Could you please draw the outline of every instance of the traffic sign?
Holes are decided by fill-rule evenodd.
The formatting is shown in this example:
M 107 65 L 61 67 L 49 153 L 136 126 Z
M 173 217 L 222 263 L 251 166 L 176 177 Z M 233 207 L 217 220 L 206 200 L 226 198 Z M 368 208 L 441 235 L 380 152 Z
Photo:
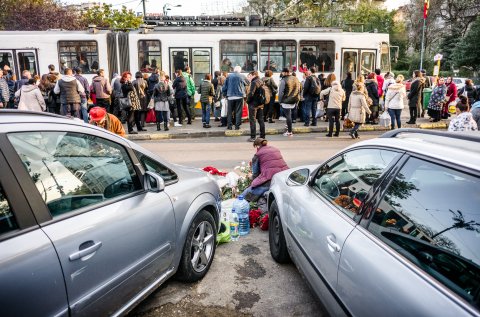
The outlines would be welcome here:
M 435 62 L 441 60 L 442 60 L 443 56 L 442 54 L 438 54 L 434 56 L 434 60 Z

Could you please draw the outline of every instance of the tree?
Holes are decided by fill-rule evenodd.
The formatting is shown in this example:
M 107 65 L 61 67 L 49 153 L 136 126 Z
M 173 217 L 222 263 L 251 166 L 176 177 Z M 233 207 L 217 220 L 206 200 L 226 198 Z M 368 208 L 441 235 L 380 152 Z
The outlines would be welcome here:
M 66 29 L 71 30 L 81 28 L 79 13 L 67 7 L 63 7 L 53 0 L 26 0 L 20 1 L 8 0 L 4 0 L 4 4 L 2 4 L 2 9 L 0 15 L 0 29 L 7 30 L 33 30 Z
M 342 20 L 343 20 L 345 24 L 353 23 L 357 23 L 362 24 L 366 27 L 365 31 L 371 31 L 376 30 L 381 33 L 389 33 L 393 32 L 394 28 L 394 23 L 393 19 L 395 12 L 373 6 L 367 2 L 362 2 L 353 10 L 349 10 L 343 14 Z
M 455 212 L 449 209 L 449 210 L 453 215 L 452 219 L 454 222 L 453 226 L 448 227 L 430 237 L 434 239 L 438 236 L 439 236 L 448 231 L 454 229 L 463 229 L 469 231 L 475 231 L 477 234 L 480 233 L 480 224 L 473 220 L 467 221 L 465 219 L 462 212 L 459 209 Z
M 464 38 L 460 41 L 456 47 L 453 52 L 453 59 L 458 67 L 462 66 L 469 67 L 476 71 L 480 71 L 480 17 L 477 17 L 475 22 Z
M 82 12 L 82 22 L 86 27 L 90 24 L 94 24 L 98 27 L 105 28 L 120 29 L 124 30 L 133 28 L 134 29 L 138 28 L 143 22 L 143 17 L 137 17 L 133 11 L 128 9 L 123 5 L 121 10 L 112 9 L 112 5 L 106 4 L 101 5 L 103 6 L 97 5 Z

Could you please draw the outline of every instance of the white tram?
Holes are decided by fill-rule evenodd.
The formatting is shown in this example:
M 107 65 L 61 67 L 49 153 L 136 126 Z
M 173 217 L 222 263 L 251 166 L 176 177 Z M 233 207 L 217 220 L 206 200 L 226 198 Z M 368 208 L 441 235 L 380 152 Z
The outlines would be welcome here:
M 370 72 L 379 67 L 383 72 L 390 71 L 390 51 L 388 34 L 344 32 L 334 28 L 323 28 L 220 26 L 213 27 L 203 26 L 161 26 L 159 27 L 143 27 L 138 30 L 127 32 L 115 32 L 91 28 L 86 31 L 66 31 L 60 30 L 38 31 L 8 31 L 0 32 L 0 67 L 7 63 L 18 76 L 25 68 L 36 74 L 48 73 L 48 65 L 53 63 L 59 71 L 66 67 L 81 67 L 86 77 L 90 80 L 99 68 L 105 69 L 106 73 L 110 75 L 128 70 L 133 73 L 138 70 L 147 73 L 154 67 L 159 67 L 172 77 L 174 70 L 190 65 L 196 84 L 200 83 L 206 73 L 212 73 L 216 70 L 231 71 L 235 65 L 241 66 L 243 72 L 258 70 L 262 75 L 266 69 L 272 70 L 276 79 L 283 67 L 289 67 L 297 71 L 297 76 L 301 78 L 300 67 L 303 63 L 308 67 L 315 66 L 318 73 L 335 73 L 338 79 L 343 79 L 348 71 L 355 77 Z

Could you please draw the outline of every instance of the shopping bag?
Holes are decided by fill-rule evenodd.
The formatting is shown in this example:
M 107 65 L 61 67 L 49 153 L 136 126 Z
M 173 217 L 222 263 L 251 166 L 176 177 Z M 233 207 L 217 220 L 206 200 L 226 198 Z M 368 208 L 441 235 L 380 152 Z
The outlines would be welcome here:
M 156 115 L 154 109 L 149 109 L 151 110 L 148 110 L 146 117 L 146 123 L 155 123 L 156 121 Z
M 154 109 L 154 98 L 151 98 L 147 107 L 149 109 Z
M 391 119 L 389 114 L 386 111 L 382 113 L 379 118 L 379 125 L 384 127 L 389 128 L 391 125 Z
M 242 109 L 242 120 L 248 120 L 249 117 L 248 106 L 245 102 Z
M 325 111 L 323 107 L 319 108 L 317 108 L 316 113 L 316 118 L 319 118 L 324 116 L 325 115 Z M 322 103 L 323 105 L 323 102 Z
M 352 129 L 354 126 L 354 122 L 352 121 L 348 118 L 348 114 L 344 116 L 346 117 L 345 118 L 343 124 L 343 129 Z
M 227 98 L 226 100 L 225 98 L 221 100 L 221 117 L 227 117 Z

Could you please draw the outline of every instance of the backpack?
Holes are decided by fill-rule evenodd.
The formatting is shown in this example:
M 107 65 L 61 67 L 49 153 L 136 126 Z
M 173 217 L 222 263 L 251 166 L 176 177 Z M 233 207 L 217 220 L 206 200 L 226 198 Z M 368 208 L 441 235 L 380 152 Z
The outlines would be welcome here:
M 319 96 L 321 91 L 321 86 L 319 80 L 319 79 L 314 76 L 311 76 L 311 82 L 310 89 L 309 93 L 314 96 Z
M 255 92 L 256 100 L 257 101 L 259 105 L 265 105 L 270 103 L 271 95 L 270 90 L 263 81 L 261 84 L 257 89 Z
M 153 92 L 154 97 L 154 101 L 157 102 L 164 101 L 162 102 L 168 101 L 168 97 L 169 95 L 168 91 L 170 87 L 168 86 L 163 82 L 160 82 L 156 84 L 154 88 L 154 94 Z

